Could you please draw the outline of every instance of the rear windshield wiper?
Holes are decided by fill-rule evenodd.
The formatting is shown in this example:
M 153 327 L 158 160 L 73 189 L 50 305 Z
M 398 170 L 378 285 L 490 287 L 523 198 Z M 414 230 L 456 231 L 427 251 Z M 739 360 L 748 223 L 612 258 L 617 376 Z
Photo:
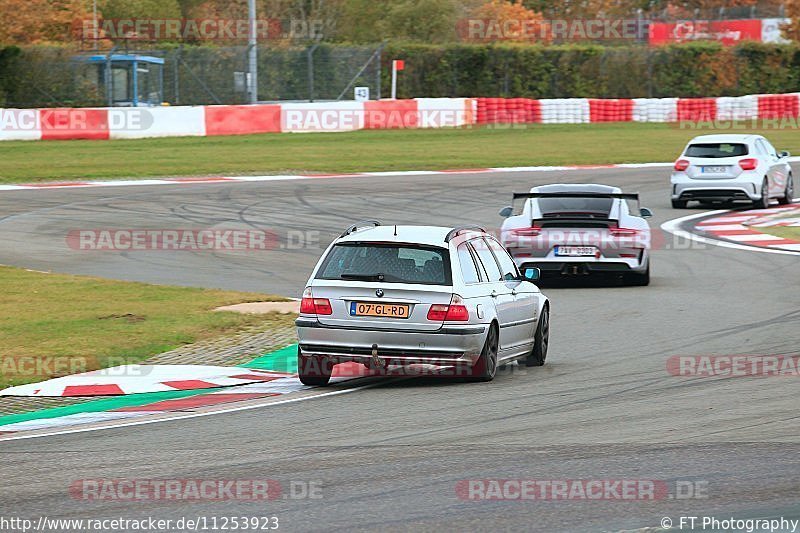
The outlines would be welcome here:
M 340 276 L 341 279 L 346 280 L 352 280 L 375 281 L 384 281 L 385 277 L 386 276 L 382 273 L 366 274 L 350 273 L 342 273 Z

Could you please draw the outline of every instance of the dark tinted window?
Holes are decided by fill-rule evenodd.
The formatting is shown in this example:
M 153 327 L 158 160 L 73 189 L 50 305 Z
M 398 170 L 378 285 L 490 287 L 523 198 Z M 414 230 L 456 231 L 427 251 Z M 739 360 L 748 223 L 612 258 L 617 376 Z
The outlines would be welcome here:
M 518 270 L 513 260 L 502 246 L 493 239 L 486 239 L 491 249 L 495 255 L 501 268 L 501 272 L 504 280 L 509 281 L 514 280 L 519 278 Z
M 412 283 L 436 285 L 452 285 L 451 279 L 448 249 L 415 245 L 368 243 L 347 243 L 335 245 L 324 261 L 317 275 L 317 279 L 340 279 L 358 281 L 381 281 L 391 283 Z
M 543 215 L 552 214 L 599 214 L 608 215 L 613 205 L 613 199 L 607 198 L 539 198 L 538 201 L 539 208 Z
M 715 158 L 736 157 L 743 156 L 748 154 L 748 147 L 744 144 L 712 143 L 707 144 L 693 144 L 688 147 L 685 154 L 687 157 L 710 158 Z
M 480 262 L 482 264 L 489 281 L 491 282 L 500 281 L 502 277 L 501 273 L 493 254 L 483 239 L 476 239 L 470 242 L 477 254 Z
M 463 243 L 457 247 L 458 256 L 464 282 L 468 284 L 477 283 L 480 281 L 479 275 L 471 253 L 468 247 L 467 243 Z

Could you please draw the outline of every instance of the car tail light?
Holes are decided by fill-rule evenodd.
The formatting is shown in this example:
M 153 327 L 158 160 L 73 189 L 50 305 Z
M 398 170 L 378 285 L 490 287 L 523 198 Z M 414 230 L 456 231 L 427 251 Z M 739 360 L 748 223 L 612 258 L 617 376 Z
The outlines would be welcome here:
M 748 159 L 743 159 L 739 161 L 739 165 L 741 169 L 746 171 L 749 170 L 755 170 L 757 166 L 757 160 L 753 158 L 746 158 Z
M 451 321 L 469 321 L 469 313 L 462 297 L 456 294 L 453 294 L 450 305 L 438 304 L 431 305 L 427 315 L 427 319 L 434 322 Z
M 328 298 L 314 298 L 310 287 L 305 289 L 301 302 L 300 312 L 302 314 L 332 315 L 332 307 Z
M 631 229 L 618 227 L 612 227 L 608 229 L 612 236 L 617 237 L 622 237 L 635 236 L 639 234 L 639 231 L 635 229 Z
M 676 171 L 684 171 L 690 166 L 690 162 L 686 160 L 680 159 L 675 162 L 674 169 Z
M 523 228 L 511 230 L 511 234 L 518 237 L 532 237 L 540 235 L 542 228 L 534 225 L 528 228 Z

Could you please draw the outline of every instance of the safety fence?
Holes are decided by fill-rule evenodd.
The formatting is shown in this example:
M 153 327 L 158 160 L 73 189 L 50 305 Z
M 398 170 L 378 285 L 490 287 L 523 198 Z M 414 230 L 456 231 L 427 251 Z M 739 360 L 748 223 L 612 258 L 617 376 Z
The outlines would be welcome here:
M 354 131 L 368 129 L 454 128 L 478 125 L 569 124 L 615 122 L 685 122 L 797 119 L 800 114 L 800 93 L 709 98 L 604 99 L 444 98 L 421 98 L 404 100 L 354 101 L 245 105 L 106 108 L 0 109 L 0 140 L 117 139 L 181 136 L 208 136 L 290 132 L 295 133 Z

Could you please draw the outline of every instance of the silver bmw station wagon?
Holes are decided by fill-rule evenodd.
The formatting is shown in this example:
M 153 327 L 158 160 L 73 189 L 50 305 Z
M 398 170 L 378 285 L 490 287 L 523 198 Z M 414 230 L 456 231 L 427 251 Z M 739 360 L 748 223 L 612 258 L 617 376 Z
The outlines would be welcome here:
M 352 225 L 328 247 L 311 275 L 302 297 L 300 316 L 296 322 L 299 341 L 298 362 L 300 380 L 307 385 L 325 386 L 329 383 L 334 366 L 339 363 L 356 362 L 374 370 L 421 365 L 457 369 L 462 377 L 476 381 L 492 381 L 499 366 L 518 360 L 529 367 L 545 364 L 549 340 L 549 301 L 534 283 L 540 274 L 537 268 L 526 269 L 522 275 L 508 252 L 495 238 L 479 227 L 383 226 L 375 220 Z

